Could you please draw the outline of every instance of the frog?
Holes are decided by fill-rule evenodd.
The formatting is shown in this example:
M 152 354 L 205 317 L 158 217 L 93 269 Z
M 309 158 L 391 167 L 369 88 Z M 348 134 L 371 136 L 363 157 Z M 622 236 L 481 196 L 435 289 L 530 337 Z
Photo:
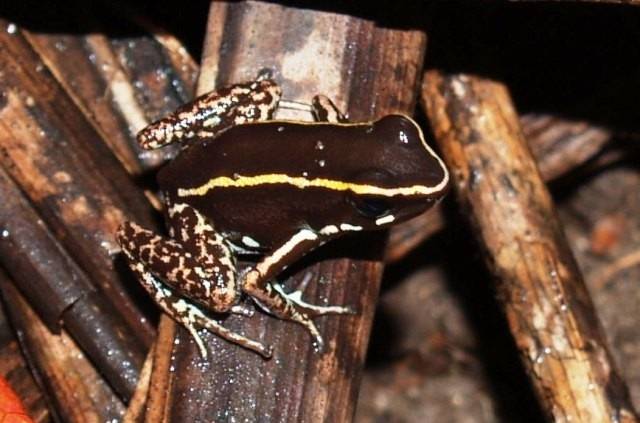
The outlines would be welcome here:
M 313 319 L 326 314 L 351 314 L 355 311 L 348 306 L 310 304 L 302 300 L 303 287 L 287 292 L 277 279 L 287 268 L 318 247 L 345 234 L 384 229 L 421 214 L 443 198 L 449 186 L 449 174 L 443 161 L 428 144 L 420 127 L 411 117 L 401 114 L 391 114 L 372 121 L 351 122 L 327 96 L 315 95 L 309 104 L 283 100 L 281 87 L 268 74 L 255 79 L 230 85 L 203 95 L 143 129 L 137 135 L 138 144 L 145 149 L 156 149 L 175 143 L 182 145 L 179 154 L 157 172 L 157 181 L 164 200 L 168 235 L 163 235 L 129 221 L 122 223 L 115 235 L 133 273 L 162 310 L 185 327 L 192 336 L 203 358 L 207 358 L 207 349 L 199 331 L 204 329 L 267 358 L 272 357 L 273 347 L 225 328 L 218 317 L 232 312 L 250 317 L 254 310 L 240 300 L 246 297 L 270 315 L 302 325 L 310 333 L 316 351 L 323 351 L 324 340 Z M 275 111 L 286 108 L 307 109 L 314 121 L 300 121 L 274 118 Z M 240 259 L 251 263 L 242 270 L 237 266 Z

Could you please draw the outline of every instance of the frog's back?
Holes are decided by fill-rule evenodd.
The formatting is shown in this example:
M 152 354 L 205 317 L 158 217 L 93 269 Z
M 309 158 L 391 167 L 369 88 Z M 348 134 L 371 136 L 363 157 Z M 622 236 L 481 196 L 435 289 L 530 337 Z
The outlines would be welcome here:
M 158 173 L 158 180 L 162 190 L 175 202 L 185 202 L 193 206 L 214 222 L 215 226 L 231 238 L 249 235 L 267 249 L 278 241 L 268 239 L 275 234 L 285 237 L 290 235 L 286 229 L 297 224 L 322 225 L 323 221 L 313 222 L 315 216 L 324 216 L 342 205 L 343 195 L 320 187 L 298 188 L 291 184 L 274 183 L 279 177 L 294 181 L 317 179 L 340 180 L 348 177 L 350 162 L 362 164 L 363 159 L 360 144 L 366 143 L 368 124 L 343 126 L 274 121 L 233 127 L 213 139 L 205 140 L 188 148 Z
M 214 177 L 229 177 L 274 174 L 316 178 L 321 177 L 334 179 L 342 177 L 353 165 L 360 166 L 363 159 L 362 154 L 366 147 L 367 130 L 372 126 L 366 124 L 352 125 L 312 124 L 274 121 L 242 125 L 231 128 L 213 139 L 203 140 L 185 150 L 171 163 L 158 174 L 160 185 L 165 189 L 201 186 Z

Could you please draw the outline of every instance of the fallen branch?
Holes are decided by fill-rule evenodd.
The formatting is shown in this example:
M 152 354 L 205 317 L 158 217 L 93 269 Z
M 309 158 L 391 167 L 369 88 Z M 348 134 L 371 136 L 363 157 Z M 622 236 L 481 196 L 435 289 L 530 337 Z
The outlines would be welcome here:
M 28 360 L 53 405 L 58 420 L 67 422 L 108 421 L 118 420 L 124 412 L 124 405 L 101 377 L 82 352 L 64 331 L 59 335 L 53 335 L 41 322 L 4 273 L 0 270 L 0 291 L 7 311 L 16 330 L 24 351 L 29 351 Z
M 566 241 L 549 195 L 524 140 L 508 91 L 500 83 L 465 75 L 443 75 L 436 71 L 428 71 L 424 81 L 422 98 L 438 142 L 452 173 L 459 200 L 467 213 L 485 250 L 487 262 L 493 271 L 510 327 L 533 385 L 546 412 L 556 421 L 637 422 L 638 418 L 630 403 L 626 386 L 617 372 L 605 341 L 604 335 L 582 277 Z

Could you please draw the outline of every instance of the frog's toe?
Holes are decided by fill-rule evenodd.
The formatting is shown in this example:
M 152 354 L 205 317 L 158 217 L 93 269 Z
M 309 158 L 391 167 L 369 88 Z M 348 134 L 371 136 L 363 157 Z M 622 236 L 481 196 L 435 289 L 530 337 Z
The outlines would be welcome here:
M 229 311 L 234 314 L 238 314 L 247 317 L 253 317 L 255 313 L 254 309 L 244 304 L 237 304 L 233 306 L 232 306 Z
M 325 351 L 325 344 L 323 339 L 322 336 L 318 335 L 317 337 L 314 337 L 314 340 L 312 344 L 315 352 L 320 353 L 326 352 Z
M 298 323 L 302 324 L 309 332 L 313 340 L 313 347 L 316 352 L 324 352 L 324 341 L 322 336 L 317 328 L 317 327 L 309 317 L 302 314 L 303 318 L 298 320 Z

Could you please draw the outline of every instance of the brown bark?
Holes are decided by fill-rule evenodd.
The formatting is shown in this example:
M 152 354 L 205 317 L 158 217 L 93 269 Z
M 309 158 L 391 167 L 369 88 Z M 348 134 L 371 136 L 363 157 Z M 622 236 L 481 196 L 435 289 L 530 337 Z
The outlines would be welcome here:
M 99 33 L 84 35 L 66 35 L 30 32 L 25 30 L 23 34 L 76 105 L 131 174 L 137 175 L 156 167 L 175 154 L 178 146 L 152 151 L 143 151 L 135 140 L 136 133 L 145 126 L 172 111 L 191 97 L 195 86 L 193 79 L 198 70 L 194 63 L 177 52 L 170 53 L 160 44 L 149 36 L 111 40 Z M 162 40 L 172 47 L 176 41 L 166 34 Z M 180 64 L 179 68 L 174 67 L 174 63 Z
M 118 248 L 114 238 L 115 229 L 124 220 L 129 219 L 153 225 L 153 216 L 143 195 L 106 147 L 100 142 L 100 138 L 44 67 L 36 54 L 20 34 L 1 31 L 0 36 L 0 68 L 4 69 L 0 85 L 3 94 L 0 105 L 0 163 L 31 201 L 39 214 L 72 256 L 145 344 L 149 344 L 153 330 L 131 299 L 130 293 L 115 269 L 113 254 Z
M 597 155 L 613 136 L 611 130 L 581 121 L 572 121 L 548 115 L 524 115 L 519 119 L 524 137 L 537 164 L 540 174 L 545 181 L 553 180 L 562 176 L 582 165 Z
M 136 334 L 120 317 L 111 305 L 94 292 L 91 281 L 67 253 L 51 233 L 1 166 L 0 168 L 0 198 L 4 199 L 0 212 L 0 261 L 17 283 L 17 287 L 28 300 L 51 332 L 59 333 L 61 324 L 83 349 L 118 392 L 125 397 L 130 396 L 135 387 L 139 369 L 144 358 L 145 346 L 140 343 Z
M 58 330 L 61 322 L 122 396 L 127 397 L 133 392 L 144 353 L 147 329 L 134 331 L 124 325 L 111 305 L 96 293 L 82 291 L 79 287 L 109 273 L 107 283 L 125 281 L 136 284 L 131 278 L 122 279 L 114 271 L 112 254 L 118 248 L 112 239 L 113 229 L 125 218 L 151 223 L 149 217 L 140 215 L 150 210 L 129 178 L 122 184 L 114 183 L 116 190 L 107 189 L 104 178 L 86 170 L 95 167 L 91 161 L 99 162 L 97 173 L 111 174 L 114 167 L 119 177 L 123 175 L 106 150 L 94 145 L 102 138 L 131 173 L 139 174 L 152 168 L 174 154 L 175 147 L 152 152 L 140 152 L 134 136 L 137 130 L 174 109 L 193 94 L 197 66 L 171 34 L 156 33 L 154 38 L 144 35 L 110 40 L 96 31 L 86 34 L 65 35 L 33 32 L 13 25 L 6 31 L 5 48 L 17 56 L 9 78 L 2 84 L 9 88 L 5 93 L 18 93 L 28 100 L 30 110 L 13 110 L 6 115 L 7 119 L 21 113 L 10 129 L 23 136 L 22 144 L 10 144 L 14 150 L 38 149 L 46 152 L 34 158 L 37 175 L 23 156 L 5 156 L 5 161 L 32 201 L 45 199 L 36 212 L 5 177 L 12 191 L 3 192 L 16 201 L 6 203 L 0 228 L 10 234 L 0 245 L 6 253 L 1 257 L 14 271 L 20 286 L 52 330 Z M 63 132 L 62 136 L 50 136 L 52 142 L 40 146 L 34 141 L 51 129 Z M 107 252 L 109 263 L 104 260 L 88 263 L 83 260 L 89 254 L 100 257 L 96 252 Z M 55 195 L 61 195 L 61 204 L 71 204 L 61 216 L 56 215 Z M 77 153 L 88 153 L 91 158 L 78 168 L 74 168 Z M 116 208 L 138 204 L 136 216 Z M 69 147 L 67 134 L 81 139 L 82 145 Z M 39 218 L 38 211 L 57 233 L 52 235 Z M 87 15 L 75 10 L 82 27 L 87 23 Z M 30 77 L 39 88 L 32 89 L 23 81 Z M 34 101 L 43 91 L 47 94 L 42 103 Z M 92 21 L 92 28 L 101 28 L 101 22 Z M 125 19 L 137 18 L 129 9 Z M 7 57 L 2 70 L 12 63 Z M 105 233 L 95 234 L 96 228 L 105 229 Z M 14 172 L 25 167 L 24 176 Z M 28 75 L 27 69 L 36 69 L 34 75 Z M 68 119 L 63 123 L 57 114 L 61 114 Z M 80 202 L 69 201 L 76 194 Z M 83 266 L 82 271 L 75 262 L 79 259 Z M 125 199 L 117 198 L 117 191 L 124 195 Z M 103 219 L 93 219 L 100 211 Z M 62 151 L 51 154 L 56 146 Z M 140 315 L 133 320 L 139 324 Z M 142 291 L 134 284 L 134 291 Z M 60 85 L 51 78 L 48 70 Z M 69 248 L 73 258 L 64 248 Z
M 616 371 L 592 303 L 555 213 L 554 206 L 527 147 L 507 90 L 499 83 L 465 75 L 442 75 L 435 70 L 426 74 L 422 95 L 436 137 L 453 177 L 459 200 L 464 207 L 486 252 L 486 260 L 497 278 L 499 294 L 512 332 L 531 380 L 545 410 L 556 421 L 637 422 L 638 418 L 629 401 L 627 389 Z
M 326 354 L 314 353 L 308 333 L 301 328 L 259 313 L 251 319 L 232 316 L 224 320 L 226 326 L 275 346 L 274 358 L 268 361 L 255 354 L 211 336 L 206 336 L 211 358 L 203 362 L 188 334 L 180 327 L 175 341 L 169 340 L 174 360 L 161 367 L 155 362 L 153 379 L 164 379 L 167 392 L 166 402 L 157 401 L 153 410 L 157 417 L 146 421 L 222 420 L 327 421 L 349 421 L 353 415 L 382 269 L 379 261 L 381 244 L 379 237 L 371 236 L 363 253 L 363 238 L 358 239 L 358 249 L 364 259 L 341 259 L 327 260 L 296 273 L 294 284 L 307 272 L 312 272 L 315 281 L 305 294 L 307 301 L 354 305 L 358 312 L 356 316 L 327 317 L 317 320 L 328 346 Z M 391 112 L 411 113 L 414 105 L 414 89 L 418 81 L 425 43 L 425 36 L 417 31 L 379 28 L 371 21 L 332 13 L 304 10 L 267 3 L 216 3 L 212 4 L 199 87 L 200 92 L 228 83 L 253 79 L 262 68 L 270 68 L 283 88 L 285 99 L 308 102 L 315 93 L 327 94 L 356 121 L 369 119 Z M 165 394 L 165 389 L 151 390 L 150 401 Z M 297 114 L 294 118 L 307 119 L 311 116 Z
M 53 335 L 38 318 L 4 273 L 0 271 L 0 287 L 6 308 L 16 329 L 24 351 L 29 351 L 29 362 L 38 377 L 38 381 L 43 385 L 55 410 L 58 420 L 68 422 L 100 422 L 116 420 L 124 413 L 124 405 L 104 381 L 99 374 L 69 336 L 64 331 L 59 335 Z

